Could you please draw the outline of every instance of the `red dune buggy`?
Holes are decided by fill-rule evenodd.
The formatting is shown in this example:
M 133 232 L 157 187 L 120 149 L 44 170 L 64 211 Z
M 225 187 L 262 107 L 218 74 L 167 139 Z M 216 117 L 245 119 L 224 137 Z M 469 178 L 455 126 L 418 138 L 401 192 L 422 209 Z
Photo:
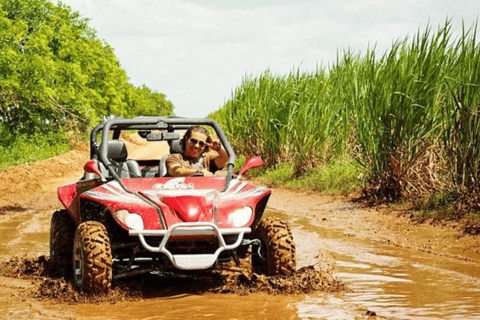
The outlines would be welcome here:
M 241 180 L 242 175 L 246 170 L 261 166 L 264 162 L 258 157 L 250 157 L 238 173 L 234 175 L 235 155 L 220 126 L 214 120 L 171 117 L 142 117 L 133 119 L 112 119 L 97 126 L 91 131 L 90 148 L 90 160 L 84 166 L 85 172 L 81 180 L 58 187 L 58 196 L 65 209 L 54 212 L 51 220 L 50 243 L 50 260 L 52 265 L 62 268 L 68 267 L 73 262 L 73 274 L 75 286 L 89 293 L 107 292 L 113 279 L 150 272 L 163 272 L 169 270 L 202 270 L 214 268 L 220 263 L 243 257 L 250 251 L 253 269 L 257 272 L 273 275 L 288 275 L 296 270 L 296 253 L 291 232 L 286 222 L 276 218 L 261 219 L 272 191 L 264 187 L 258 187 Z M 192 125 L 205 126 L 215 133 L 229 156 L 229 161 L 221 176 L 168 177 L 165 166 L 167 154 L 159 159 L 129 159 L 122 132 L 127 130 L 129 135 L 135 131 L 148 142 L 165 144 L 172 153 L 182 153 L 181 134 Z

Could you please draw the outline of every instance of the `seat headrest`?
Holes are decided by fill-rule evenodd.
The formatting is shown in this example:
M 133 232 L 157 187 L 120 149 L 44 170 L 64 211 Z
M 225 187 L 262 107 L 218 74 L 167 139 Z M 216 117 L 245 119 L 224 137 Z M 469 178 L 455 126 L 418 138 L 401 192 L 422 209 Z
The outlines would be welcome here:
M 108 143 L 108 158 L 113 160 L 117 162 L 123 162 L 127 159 L 128 155 L 128 154 L 125 143 L 123 141 L 119 140 L 109 140 Z
M 182 140 L 178 139 L 179 140 L 174 140 L 171 142 L 170 149 L 170 154 L 179 153 L 183 153 L 183 151 Z

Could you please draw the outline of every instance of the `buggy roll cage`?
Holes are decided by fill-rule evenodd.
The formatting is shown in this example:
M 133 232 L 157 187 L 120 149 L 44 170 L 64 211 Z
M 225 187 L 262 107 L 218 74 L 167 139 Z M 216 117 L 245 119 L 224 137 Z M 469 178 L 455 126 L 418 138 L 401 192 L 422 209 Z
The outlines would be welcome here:
M 108 158 L 108 149 L 109 131 L 113 130 L 113 139 L 118 139 L 122 130 L 165 130 L 168 132 L 173 132 L 176 130 L 186 130 L 193 125 L 202 125 L 212 127 L 220 140 L 229 157 L 227 165 L 227 172 L 225 186 L 220 192 L 225 192 L 228 188 L 230 182 L 233 177 L 232 171 L 235 164 L 235 155 L 227 139 L 220 126 L 214 120 L 203 118 L 160 117 L 141 117 L 132 119 L 116 119 L 108 120 L 102 124 L 97 125 L 91 132 L 90 143 L 90 159 L 99 159 L 105 166 L 119 184 L 126 190 L 120 178 L 113 168 L 113 165 Z M 99 146 L 97 142 L 97 135 L 102 131 L 102 138 Z

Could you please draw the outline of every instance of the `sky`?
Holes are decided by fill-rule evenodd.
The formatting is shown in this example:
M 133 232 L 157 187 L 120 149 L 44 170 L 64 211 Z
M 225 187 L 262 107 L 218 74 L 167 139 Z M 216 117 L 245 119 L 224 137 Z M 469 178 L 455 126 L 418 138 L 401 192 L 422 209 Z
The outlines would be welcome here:
M 90 21 L 88 25 L 97 31 L 97 36 L 113 47 L 118 60 L 134 85 L 139 86 L 143 84 L 156 91 L 164 94 L 174 105 L 176 115 L 187 117 L 204 117 L 222 107 L 245 77 L 257 76 L 269 69 L 274 74 L 282 75 L 299 69 L 312 73 L 318 66 L 327 67 L 334 62 L 338 53 L 349 48 L 364 53 L 368 47 L 375 47 L 380 55 L 389 49 L 394 41 L 417 33 L 428 25 L 435 29 L 451 18 L 454 32 L 461 32 L 462 22 L 469 28 L 476 22 L 480 13 L 480 2 L 475 0 L 260 0 L 61 0 Z

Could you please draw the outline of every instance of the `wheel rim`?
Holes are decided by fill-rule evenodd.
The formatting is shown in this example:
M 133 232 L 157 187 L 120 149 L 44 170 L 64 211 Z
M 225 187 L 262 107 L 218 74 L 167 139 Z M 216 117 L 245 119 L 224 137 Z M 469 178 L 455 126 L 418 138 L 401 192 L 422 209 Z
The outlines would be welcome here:
M 80 240 L 75 242 L 74 251 L 74 257 L 73 261 L 74 265 L 74 277 L 76 285 L 80 288 L 83 288 L 84 268 L 84 261 L 83 257 L 84 257 L 83 245 Z

